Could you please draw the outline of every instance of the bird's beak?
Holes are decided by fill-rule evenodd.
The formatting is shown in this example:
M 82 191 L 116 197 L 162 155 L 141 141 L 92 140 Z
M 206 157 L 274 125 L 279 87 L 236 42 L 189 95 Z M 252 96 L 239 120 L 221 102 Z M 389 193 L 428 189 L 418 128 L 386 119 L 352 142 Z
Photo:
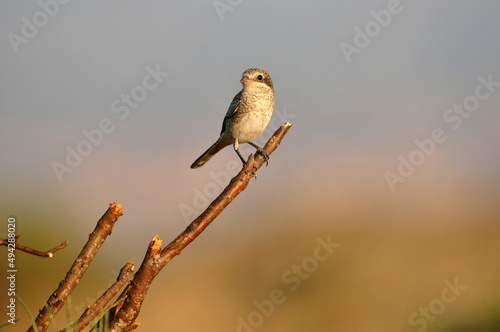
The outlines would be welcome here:
M 246 77 L 244 78 L 239 82 L 245 85 L 248 85 L 253 83 L 253 81 L 251 80 Z

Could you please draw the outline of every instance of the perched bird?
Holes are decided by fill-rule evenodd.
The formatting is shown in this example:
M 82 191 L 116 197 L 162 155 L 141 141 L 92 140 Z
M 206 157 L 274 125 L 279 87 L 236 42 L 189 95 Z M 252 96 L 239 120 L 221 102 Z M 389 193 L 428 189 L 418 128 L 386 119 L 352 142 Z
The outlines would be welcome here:
M 260 136 L 267 126 L 272 116 L 274 105 L 274 90 L 272 81 L 270 75 L 264 70 L 257 68 L 252 68 L 245 71 L 242 76 L 241 82 L 243 86 L 242 90 L 236 94 L 231 103 L 223 121 L 221 133 L 217 141 L 192 164 L 190 168 L 197 168 L 202 166 L 219 151 L 228 145 L 232 145 L 235 151 L 243 163 L 246 163 L 239 151 L 239 144 L 248 143 L 257 149 L 257 152 L 261 154 L 267 162 L 269 158 L 268 154 L 261 148 L 252 142 Z

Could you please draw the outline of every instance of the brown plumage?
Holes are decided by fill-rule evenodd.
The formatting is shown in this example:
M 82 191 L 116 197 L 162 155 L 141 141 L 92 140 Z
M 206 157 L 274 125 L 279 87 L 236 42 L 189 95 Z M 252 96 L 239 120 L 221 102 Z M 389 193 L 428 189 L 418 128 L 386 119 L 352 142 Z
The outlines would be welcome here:
M 260 136 L 267 126 L 272 116 L 274 105 L 274 90 L 272 80 L 267 72 L 258 68 L 252 68 L 245 71 L 242 76 L 241 82 L 243 86 L 242 90 L 236 94 L 231 103 L 222 124 L 222 128 L 219 139 L 192 164 L 190 168 L 197 168 L 202 166 L 219 151 L 229 145 L 233 145 L 234 149 L 244 164 L 245 162 L 238 149 L 239 144 L 248 143 L 253 146 L 268 160 L 267 153 L 252 142 Z

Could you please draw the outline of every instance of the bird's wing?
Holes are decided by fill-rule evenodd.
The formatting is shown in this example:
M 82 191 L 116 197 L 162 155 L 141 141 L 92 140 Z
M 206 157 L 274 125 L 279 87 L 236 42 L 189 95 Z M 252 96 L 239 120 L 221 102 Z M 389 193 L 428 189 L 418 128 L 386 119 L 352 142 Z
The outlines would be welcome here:
M 221 134 L 224 132 L 225 126 L 227 120 L 235 115 L 239 108 L 240 104 L 242 91 L 241 91 L 237 93 L 233 99 L 230 105 L 223 121 L 222 127 Z

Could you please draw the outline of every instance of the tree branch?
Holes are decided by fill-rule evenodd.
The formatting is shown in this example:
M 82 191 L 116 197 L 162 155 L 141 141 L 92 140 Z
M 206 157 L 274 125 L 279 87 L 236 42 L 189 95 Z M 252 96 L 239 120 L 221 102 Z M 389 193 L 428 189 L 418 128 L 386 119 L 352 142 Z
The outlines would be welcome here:
M 130 287 L 129 287 L 127 296 L 122 307 L 113 318 L 111 322 L 109 331 L 126 331 L 133 324 L 136 328 L 138 325 L 135 320 L 139 313 L 143 301 L 146 295 L 152 281 L 161 268 L 158 267 L 158 260 L 163 241 L 156 235 L 149 245 L 146 254 L 139 270 L 135 275 Z M 126 306 L 127 310 L 122 310 Z M 117 319 L 116 317 L 121 317 Z
M 58 287 L 52 294 L 37 317 L 34 324 L 40 332 L 46 331 L 50 323 L 50 316 L 55 316 L 62 307 L 78 283 L 107 237 L 111 234 L 112 229 L 115 223 L 122 214 L 123 209 L 120 204 L 110 203 L 110 206 L 98 222 L 93 232 L 89 235 L 89 239 L 76 259 L 65 277 L 60 283 Z M 27 331 L 34 332 L 33 326 Z
M 128 293 L 124 303 L 113 318 L 110 325 L 109 332 L 123 331 L 127 331 L 137 327 L 136 319 L 140 311 L 143 301 L 152 282 L 161 269 L 174 257 L 178 254 L 208 227 L 208 226 L 247 186 L 251 178 L 256 176 L 255 173 L 264 163 L 264 159 L 260 154 L 256 154 L 256 156 L 250 155 L 247 162 L 237 176 L 232 179 L 229 184 L 223 191 L 207 208 L 201 215 L 197 218 L 173 241 L 160 251 L 162 242 L 157 235 L 150 244 L 145 257 L 128 290 Z M 265 145 L 264 150 L 270 155 L 279 145 L 292 124 L 287 122 L 278 129 Z
M 80 331 L 84 329 L 89 323 L 101 314 L 107 311 L 105 308 L 108 304 L 123 286 L 126 283 L 130 280 L 134 273 L 134 262 L 128 262 L 120 271 L 119 275 L 116 282 L 110 287 L 89 307 L 83 312 L 79 319 L 68 328 L 60 331 L 60 332 L 75 331 Z
M 21 245 L 17 243 L 18 238 L 19 240 L 20 235 L 14 237 L 15 241 L 15 249 L 18 250 L 37 256 L 45 258 L 51 258 L 53 257 L 53 253 L 60 250 L 65 248 L 69 243 L 68 241 L 64 241 L 63 243 L 56 247 L 48 251 L 44 252 L 40 251 Z M 9 242 L 8 243 L 8 239 L 4 240 L 0 240 L 0 246 L 8 246 Z

